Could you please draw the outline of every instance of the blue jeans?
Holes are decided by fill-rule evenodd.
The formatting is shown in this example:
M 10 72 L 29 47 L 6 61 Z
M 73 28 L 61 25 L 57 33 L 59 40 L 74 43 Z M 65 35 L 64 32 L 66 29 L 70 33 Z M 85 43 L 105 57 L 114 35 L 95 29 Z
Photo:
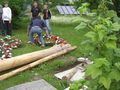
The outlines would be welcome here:
M 46 45 L 45 44 L 42 33 L 42 29 L 40 27 L 36 26 L 35 26 L 33 27 L 32 27 L 29 33 L 29 37 L 31 42 L 34 43 L 34 37 L 33 36 L 36 32 L 38 34 L 39 38 L 40 41 L 38 42 L 41 42 L 42 45 Z
M 51 28 L 49 23 L 49 19 L 45 19 L 44 22 L 46 25 L 48 29 L 49 34 L 51 34 L 52 30 L 51 32 Z

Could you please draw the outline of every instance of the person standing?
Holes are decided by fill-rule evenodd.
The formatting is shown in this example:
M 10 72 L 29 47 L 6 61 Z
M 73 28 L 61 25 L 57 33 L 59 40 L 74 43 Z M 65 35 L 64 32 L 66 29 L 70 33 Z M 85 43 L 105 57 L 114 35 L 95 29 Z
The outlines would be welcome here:
M 4 29 L 3 30 L 3 35 L 10 35 L 11 37 L 12 33 L 11 26 L 12 17 L 12 13 L 11 9 L 8 5 L 8 2 L 5 2 L 4 4 L 2 17 Z
M 45 23 L 48 29 L 50 36 L 51 34 L 51 28 L 49 22 L 49 21 L 51 18 L 51 13 L 49 9 L 47 4 L 45 4 L 44 6 L 43 15 L 44 13 L 43 18 Z
M 0 5 L 0 33 L 2 34 L 3 27 L 2 29 L 3 24 L 1 23 L 3 23 L 2 18 L 3 11 L 3 7 L 4 6 Z
M 41 10 L 37 1 L 34 1 L 34 3 L 31 9 L 32 17 L 32 19 L 38 17 L 42 18 L 41 17 Z

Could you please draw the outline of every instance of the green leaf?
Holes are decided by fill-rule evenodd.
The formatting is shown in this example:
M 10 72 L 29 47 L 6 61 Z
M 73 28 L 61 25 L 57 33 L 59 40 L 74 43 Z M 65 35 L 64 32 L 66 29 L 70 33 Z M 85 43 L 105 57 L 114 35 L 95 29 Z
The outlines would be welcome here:
M 99 68 L 103 66 L 103 65 L 108 66 L 110 65 L 108 61 L 107 62 L 106 58 L 99 58 L 95 60 L 95 66 Z
M 87 76 L 91 75 L 94 69 L 95 68 L 96 68 L 94 64 L 90 64 L 92 65 L 88 65 L 86 72 L 86 76 Z
M 108 40 L 117 40 L 117 37 L 114 35 L 110 35 L 108 38 Z
M 116 49 L 117 47 L 116 48 L 116 43 L 117 37 L 114 35 L 112 35 L 108 37 L 108 40 L 106 44 L 105 44 L 107 48 L 112 49 Z
M 118 67 L 116 68 L 120 70 L 120 62 L 116 62 L 118 63 L 115 63 L 115 66 Z
M 104 85 L 105 88 L 108 89 L 110 88 L 111 81 L 112 80 L 108 77 L 101 76 L 99 80 L 99 83 Z
M 120 57 L 120 49 L 115 49 L 115 56 Z
M 111 10 L 107 11 L 107 13 L 109 16 L 109 17 L 113 18 L 112 17 L 116 16 L 116 12 L 114 10 Z
M 98 68 L 96 68 L 93 70 L 92 77 L 94 79 L 101 75 L 102 74 L 102 70 Z
M 96 33 L 92 31 L 91 31 L 86 34 L 85 35 L 85 36 L 93 41 L 96 41 Z
M 120 72 L 118 70 L 114 69 L 113 68 L 109 76 L 112 78 L 110 79 L 115 79 L 116 81 L 120 81 Z
M 103 30 L 99 30 L 98 32 L 99 40 L 102 41 L 105 35 L 105 31 Z
M 74 83 L 70 85 L 70 90 L 79 90 L 79 88 L 83 86 L 81 82 L 79 81 L 75 81 Z
M 108 42 L 104 45 L 109 49 L 116 49 L 117 48 L 116 43 L 116 41 L 114 40 L 108 40 Z
M 91 20 L 85 17 L 74 17 L 72 20 L 73 23 L 77 23 L 75 22 L 79 23 L 84 22 L 85 23 L 89 23 L 90 21 Z
M 120 29 L 120 24 L 116 23 L 113 23 L 112 30 L 115 31 L 119 31 Z
M 86 2 L 87 3 L 83 3 L 82 6 L 84 7 L 88 7 L 90 4 Z
M 93 64 L 91 65 L 89 65 L 86 72 L 86 76 L 90 76 L 89 75 L 94 79 L 101 75 L 102 74 L 102 70 L 98 68 L 95 68 L 97 67 Z
M 80 30 L 86 28 L 87 24 L 83 22 L 82 22 L 76 27 L 75 28 L 76 30 Z
M 88 11 L 88 9 L 89 3 L 83 3 L 81 7 L 78 8 L 78 11 L 82 14 Z
M 81 41 L 81 45 L 91 44 L 90 43 L 92 42 L 90 40 L 86 40 L 82 42 Z

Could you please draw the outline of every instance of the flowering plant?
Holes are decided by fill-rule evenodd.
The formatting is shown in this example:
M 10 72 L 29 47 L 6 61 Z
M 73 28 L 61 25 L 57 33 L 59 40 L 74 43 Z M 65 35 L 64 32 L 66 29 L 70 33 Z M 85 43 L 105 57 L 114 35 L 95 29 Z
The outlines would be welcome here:
M 18 39 L 14 37 L 8 36 L 4 36 L 6 37 L 1 37 L 0 42 L 0 57 L 1 61 L 3 59 L 11 58 L 12 56 L 12 49 L 18 48 L 21 44 L 21 40 Z

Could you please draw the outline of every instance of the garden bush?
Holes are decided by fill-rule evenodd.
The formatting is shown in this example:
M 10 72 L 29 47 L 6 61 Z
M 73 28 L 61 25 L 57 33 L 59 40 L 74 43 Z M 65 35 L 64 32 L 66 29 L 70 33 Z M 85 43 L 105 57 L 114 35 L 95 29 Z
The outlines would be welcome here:
M 107 7 L 108 2 L 104 1 L 106 0 L 101 0 L 96 10 L 96 12 L 92 13 L 89 11 L 90 12 L 86 15 L 82 14 L 81 16 L 85 18 L 84 20 L 80 22 L 80 23 L 76 28 L 77 30 L 81 30 L 85 29 L 89 30 L 85 35 L 86 39 L 81 43 L 81 47 L 83 46 L 82 50 L 81 50 L 84 56 L 89 57 L 94 63 L 89 65 L 87 68 L 85 77 L 86 77 L 84 84 L 88 86 L 89 90 L 120 90 L 120 86 L 119 88 L 120 82 L 120 49 L 118 41 L 119 40 L 118 36 L 120 36 L 120 17 L 119 19 L 115 11 L 111 10 Z M 90 4 L 84 3 L 79 9 L 79 10 L 81 13 L 85 12 L 89 12 L 87 11 Z M 83 84 L 81 83 L 79 87 L 82 87 Z M 89 76 L 89 80 L 88 78 Z M 118 19 L 115 19 L 116 18 Z
M 118 16 L 120 17 L 120 3 L 119 5 L 120 1 L 120 0 L 77 0 L 76 3 L 77 6 L 80 4 L 85 3 L 89 3 L 90 4 L 89 8 L 93 10 L 93 9 L 97 9 L 101 2 L 101 1 L 106 2 L 102 4 L 106 4 L 106 7 L 110 10 L 115 10 L 116 11 Z M 78 3 L 79 1 L 79 4 Z
M 20 21 L 20 16 L 22 11 L 24 11 L 23 4 L 24 6 L 25 0 L 9 0 L 9 6 L 12 10 L 13 19 L 12 22 L 13 25 L 12 25 L 14 29 L 16 29 L 20 28 L 20 24 L 21 26 Z M 3 3 L 6 1 L 0 0 L 0 1 L 0 2 L 3 6 Z

